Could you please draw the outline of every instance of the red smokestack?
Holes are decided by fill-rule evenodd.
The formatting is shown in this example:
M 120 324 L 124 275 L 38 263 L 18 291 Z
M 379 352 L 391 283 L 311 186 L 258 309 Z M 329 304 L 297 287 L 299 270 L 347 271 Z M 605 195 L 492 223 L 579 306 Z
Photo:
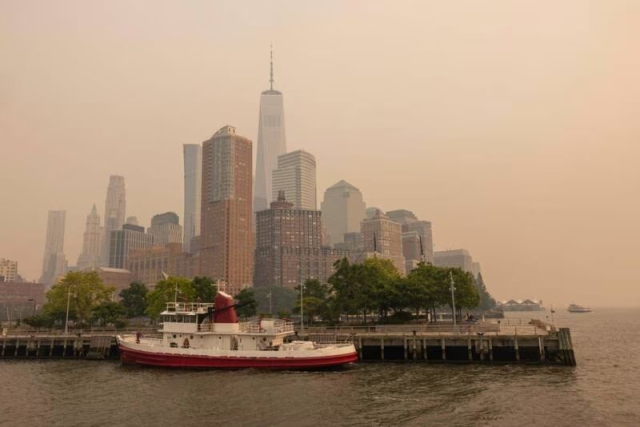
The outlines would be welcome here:
M 215 301 L 214 323 L 238 323 L 238 320 L 235 308 L 232 307 L 235 303 L 231 296 L 223 292 L 219 291 L 215 297 Z M 230 307 L 232 308 L 225 308 Z

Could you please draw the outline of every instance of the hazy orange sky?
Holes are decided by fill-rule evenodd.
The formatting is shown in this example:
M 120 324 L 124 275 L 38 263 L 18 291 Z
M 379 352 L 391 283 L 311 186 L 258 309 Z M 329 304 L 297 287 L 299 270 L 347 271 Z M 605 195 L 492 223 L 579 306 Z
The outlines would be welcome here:
M 404 208 L 433 223 L 435 250 L 465 247 L 480 264 L 489 290 L 499 299 L 537 297 L 549 304 L 640 305 L 640 1 L 286 1 L 190 2 L 142 1 L 0 1 L 0 257 L 19 260 L 19 272 L 31 281 L 40 277 L 48 209 L 67 210 L 65 253 L 74 266 L 81 249 L 86 216 L 95 202 L 102 217 L 110 173 L 126 176 L 127 215 L 135 215 L 147 227 L 153 214 L 173 210 L 183 218 L 182 143 L 201 143 L 227 123 L 256 143 L 259 93 L 268 88 L 269 44 L 274 43 L 276 88 L 284 93 L 288 150 L 303 148 L 317 156 L 319 202 L 326 188 L 342 178 L 362 189 L 367 205 L 386 210 Z

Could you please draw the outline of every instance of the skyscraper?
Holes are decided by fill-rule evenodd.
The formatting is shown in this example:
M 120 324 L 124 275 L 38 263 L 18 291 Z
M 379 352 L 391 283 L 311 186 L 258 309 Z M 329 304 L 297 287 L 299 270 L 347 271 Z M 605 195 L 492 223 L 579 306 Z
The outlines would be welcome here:
M 13 282 L 17 281 L 18 275 L 18 262 L 16 261 L 3 258 L 0 258 L 0 282 Z
M 419 220 L 412 212 L 404 209 L 400 209 L 387 212 L 387 216 L 391 219 L 401 224 L 403 233 L 409 233 L 415 232 L 419 235 L 418 246 L 419 252 L 411 251 L 411 245 L 405 245 L 408 251 L 404 255 L 407 260 L 416 261 L 410 264 L 415 266 L 417 262 L 423 261 L 427 263 L 434 263 L 433 243 L 431 222 Z M 409 234 L 406 237 L 410 239 Z
M 252 284 L 253 250 L 252 170 L 252 142 L 247 138 L 237 135 L 234 126 L 224 126 L 213 135 L 211 139 L 203 143 L 202 158 L 202 180 L 200 258 L 201 266 L 199 274 L 210 277 L 218 282 L 219 288 L 233 294 Z
M 391 260 L 400 274 L 405 274 L 405 262 L 403 254 L 402 235 L 402 226 L 388 217 L 378 210 L 376 214 L 371 218 L 366 219 L 361 222 L 361 233 L 364 251 L 367 257 L 377 256 L 381 258 L 386 258 Z
M 458 249 L 456 250 L 451 250 L 439 251 L 434 253 L 434 265 L 441 267 L 459 268 L 464 271 L 473 274 L 474 272 L 474 263 L 471 254 L 465 249 Z
M 146 231 L 150 234 L 154 236 L 154 246 L 164 246 L 169 243 L 182 243 L 182 228 L 179 224 L 179 218 L 177 214 L 173 212 L 166 212 L 166 213 L 154 215 L 151 221 L 151 227 Z
M 280 191 L 284 191 L 286 199 L 293 204 L 296 209 L 317 210 L 316 193 L 316 164 L 315 157 L 311 154 L 303 150 L 291 152 L 278 156 L 278 167 L 273 171 L 272 178 L 272 199 L 276 200 Z
M 126 204 L 126 195 L 124 177 L 116 175 L 111 175 L 105 204 L 104 227 L 102 255 L 102 266 L 109 266 L 111 232 L 115 230 L 119 230 L 125 222 Z
M 286 152 L 285 125 L 282 93 L 273 89 L 273 55 L 271 55 L 270 89 L 262 92 L 260 102 L 259 125 L 257 147 L 257 158 L 254 193 L 254 212 L 268 209 L 273 196 L 272 189 L 272 171 L 277 168 L 278 157 Z
M 261 211 L 256 213 L 256 238 L 254 286 L 281 286 L 293 288 L 303 283 L 306 279 L 315 278 L 324 283 L 333 272 L 333 262 L 347 255 L 347 251 L 326 248 L 322 248 L 322 235 L 321 212 L 316 210 L 298 209 L 286 200 L 284 192 L 280 191 L 277 201 L 270 203 L 270 209 Z
M 201 196 L 202 178 L 202 147 L 198 144 L 183 144 L 184 160 L 184 228 L 183 251 L 193 253 L 195 248 L 192 248 L 192 241 L 195 237 L 200 235 Z
M 153 247 L 153 236 L 144 232 L 144 227 L 131 224 L 124 224 L 120 230 L 112 230 L 110 237 L 111 241 L 109 247 L 110 247 L 109 268 L 124 269 L 127 264 L 127 259 L 130 251 L 137 249 L 144 249 Z
M 363 196 L 359 189 L 345 181 L 342 180 L 327 189 L 324 194 L 324 199 L 321 204 L 322 218 L 330 238 L 329 245 L 333 245 L 344 242 L 344 234 L 348 232 L 356 232 L 360 231 L 360 223 L 365 217 L 366 204 L 363 200 Z
M 101 266 L 102 235 L 103 231 L 100 222 L 100 217 L 94 204 L 90 213 L 87 217 L 85 230 L 84 234 L 82 252 L 79 257 L 77 263 L 78 270 L 94 269 Z
M 47 232 L 44 253 L 42 275 L 40 281 L 48 287 L 54 284 L 57 279 L 66 274 L 67 262 L 64 252 L 64 240 L 66 211 L 49 211 L 48 215 Z

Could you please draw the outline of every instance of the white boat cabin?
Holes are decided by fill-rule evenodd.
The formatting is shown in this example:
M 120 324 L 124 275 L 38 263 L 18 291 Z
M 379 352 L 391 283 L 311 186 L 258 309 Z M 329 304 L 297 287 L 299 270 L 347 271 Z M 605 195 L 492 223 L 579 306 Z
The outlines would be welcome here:
M 162 326 L 162 345 L 166 347 L 242 351 L 269 350 L 276 350 L 288 348 L 288 345 L 283 346 L 284 337 L 294 334 L 293 323 L 278 319 L 262 319 L 245 322 L 214 322 L 215 316 L 215 303 L 192 303 L 172 302 L 167 304 L 167 310 L 161 313 L 160 319 Z M 235 310 L 232 306 L 225 310 Z

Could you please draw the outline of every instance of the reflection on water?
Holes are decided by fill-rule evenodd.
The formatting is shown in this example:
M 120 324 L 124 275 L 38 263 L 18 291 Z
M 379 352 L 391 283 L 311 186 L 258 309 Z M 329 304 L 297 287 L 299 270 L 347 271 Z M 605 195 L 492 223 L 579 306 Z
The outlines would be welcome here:
M 358 426 L 407 425 L 637 425 L 640 414 L 640 359 L 638 355 L 640 337 L 634 325 L 640 310 L 598 310 L 586 315 L 557 314 L 556 323 L 571 327 L 578 364 L 577 368 L 509 365 L 498 366 L 401 364 L 364 364 L 329 372 L 267 372 L 251 370 L 227 371 L 181 371 L 120 366 L 118 362 L 66 361 L 0 361 L 2 415 L 0 425 L 61 426 L 152 425 L 221 424 L 254 426 L 277 425 L 313 426 L 318 425 Z

